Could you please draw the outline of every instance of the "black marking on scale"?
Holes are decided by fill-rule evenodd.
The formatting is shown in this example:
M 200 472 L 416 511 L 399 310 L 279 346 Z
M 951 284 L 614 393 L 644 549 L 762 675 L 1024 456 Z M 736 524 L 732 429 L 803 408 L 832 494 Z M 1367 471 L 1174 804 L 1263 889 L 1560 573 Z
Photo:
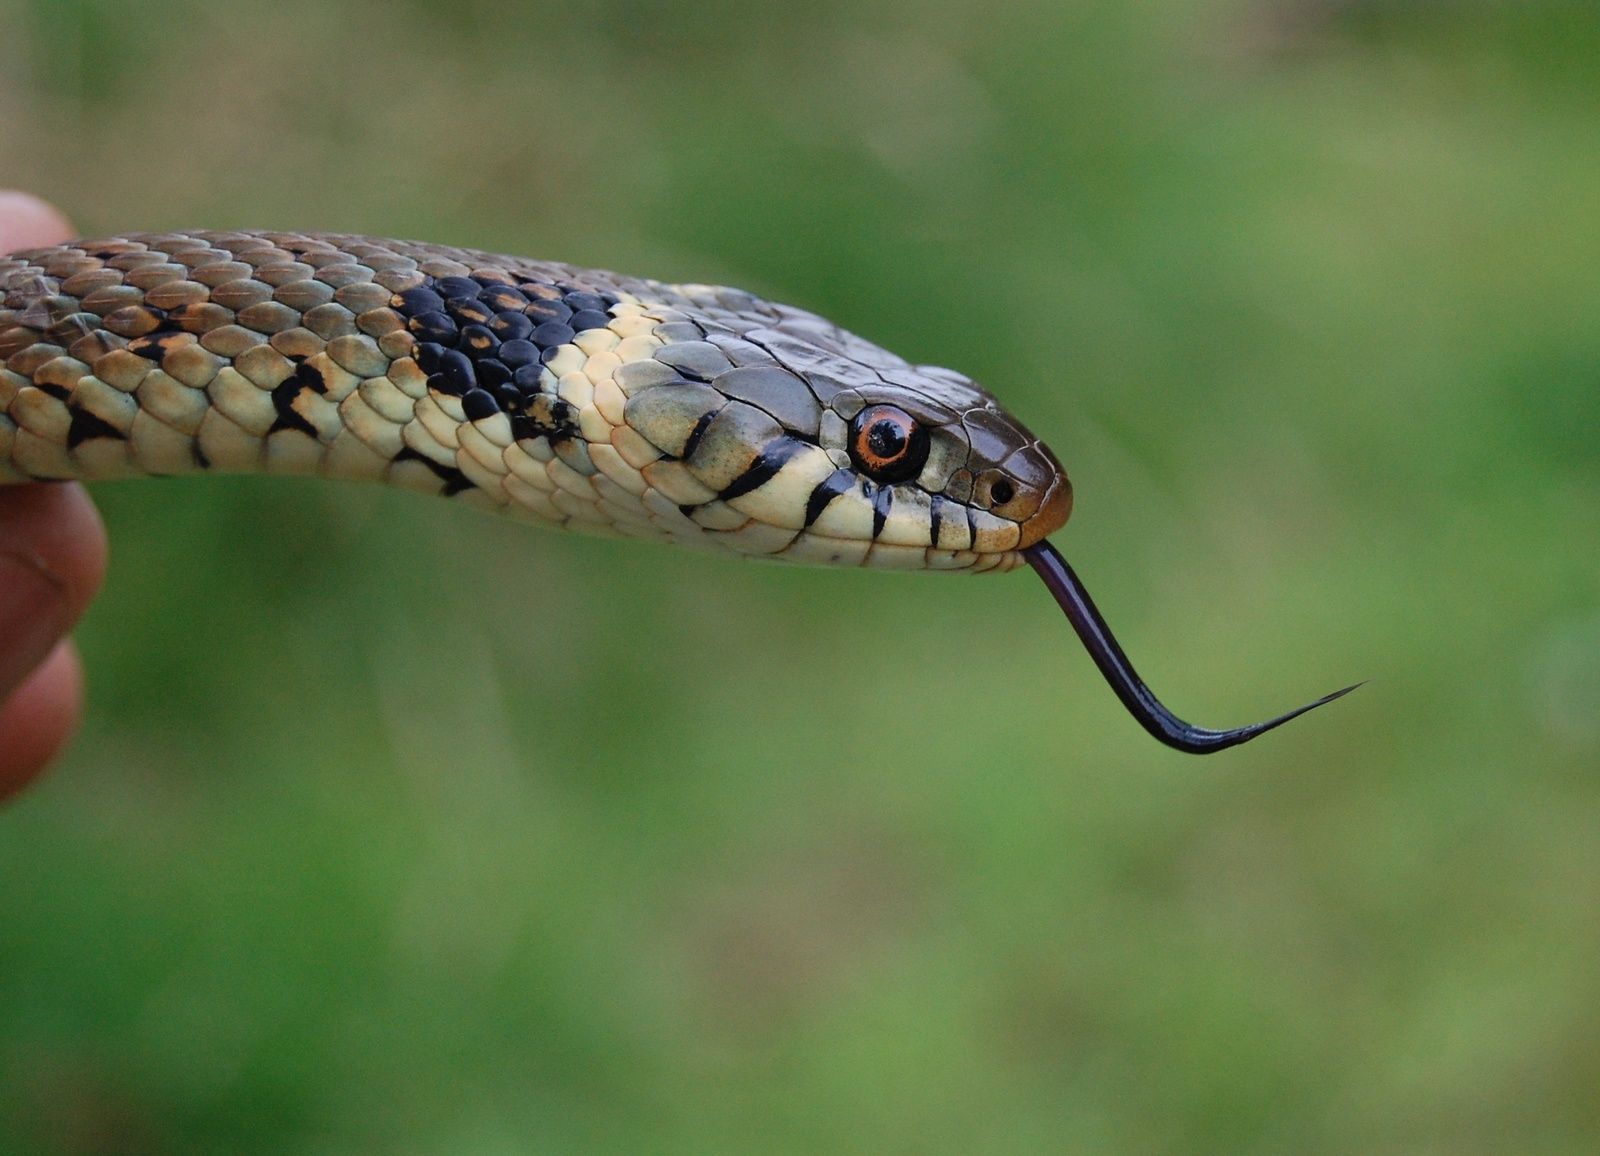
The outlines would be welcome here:
M 179 339 L 190 336 L 184 332 L 163 327 L 143 336 L 132 339 L 126 346 L 127 351 L 159 365 L 167 354 L 188 343 Z
M 577 435 L 576 413 L 574 407 L 564 400 L 543 393 L 534 395 L 527 405 L 526 412 L 512 414 L 511 423 L 514 440 L 520 441 L 546 437 L 553 445 Z
M 837 497 L 847 492 L 853 487 L 855 479 L 851 471 L 839 469 L 815 487 L 808 499 L 805 514 L 804 526 L 808 528 L 819 518 L 829 504 Z
M 879 537 L 885 525 L 893 500 L 893 490 L 891 486 L 883 485 L 878 487 L 873 497 L 873 520 L 872 538 L 875 542 Z
M 112 438 L 125 441 L 127 436 L 101 418 L 81 408 L 68 405 L 71 418 L 67 438 L 68 449 L 74 449 L 84 441 L 96 438 Z
M 702 415 L 698 420 L 688 436 L 679 457 L 686 460 L 691 457 L 705 433 L 711 422 L 720 410 L 712 410 Z
M 452 496 L 472 487 L 473 483 L 457 468 L 444 465 L 406 445 L 393 457 L 392 462 L 417 461 L 422 463 L 444 483 L 443 496 Z
M 297 375 L 287 378 L 271 391 L 270 396 L 278 415 L 268 434 L 284 430 L 298 430 L 316 439 L 317 431 L 310 421 L 294 408 L 293 403 L 306 386 L 299 378 L 297 370 Z
M 777 475 L 786 463 L 800 451 L 801 443 L 781 435 L 768 443 L 749 466 L 723 490 L 718 495 L 719 500 L 727 501 L 748 493 L 760 487 Z
M 328 387 L 320 371 L 307 361 L 301 361 L 297 364 L 293 378 L 303 386 L 320 395 L 326 395 Z

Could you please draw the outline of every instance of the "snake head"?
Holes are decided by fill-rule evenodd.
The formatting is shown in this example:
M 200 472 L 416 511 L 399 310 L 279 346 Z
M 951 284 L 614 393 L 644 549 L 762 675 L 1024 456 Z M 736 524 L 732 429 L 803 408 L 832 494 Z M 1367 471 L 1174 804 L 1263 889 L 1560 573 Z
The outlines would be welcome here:
M 718 345 L 692 351 L 659 350 L 625 405 L 625 424 L 662 456 L 642 471 L 653 487 L 677 486 L 685 501 L 680 510 L 697 538 L 739 550 L 808 562 L 972 571 L 1011 569 L 1025 561 L 1039 574 L 1118 697 L 1146 730 L 1168 746 L 1191 753 L 1211 753 L 1244 743 L 1354 689 L 1348 687 L 1265 722 L 1221 731 L 1189 724 L 1168 710 L 1140 679 L 1074 571 L 1046 539 L 1071 515 L 1072 488 L 1056 456 L 987 392 L 957 372 L 909 363 L 810 314 L 777 305 L 778 323 L 739 331 L 739 349 L 756 352 L 752 365 L 734 366 Z M 727 291 L 677 287 L 703 308 Z
M 1022 564 L 1022 551 L 1064 524 L 1071 510 L 1071 485 L 1055 456 L 990 394 L 962 375 L 936 367 L 915 366 L 807 313 L 775 306 L 777 322 L 740 333 L 740 348 L 760 351 L 744 365 L 663 349 L 653 355 L 657 367 L 622 375 L 643 382 L 629 392 L 623 418 L 629 429 L 658 450 L 662 458 L 641 471 L 654 490 L 671 495 L 687 522 L 681 540 L 802 563 L 977 571 L 1010 569 Z

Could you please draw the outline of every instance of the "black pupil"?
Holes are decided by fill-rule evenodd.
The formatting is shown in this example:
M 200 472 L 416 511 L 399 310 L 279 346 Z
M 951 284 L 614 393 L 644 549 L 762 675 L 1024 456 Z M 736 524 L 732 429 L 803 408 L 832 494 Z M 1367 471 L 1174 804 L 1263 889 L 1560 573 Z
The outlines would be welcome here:
M 881 459 L 892 460 L 903 454 L 907 446 L 906 432 L 898 422 L 888 418 L 883 418 L 870 425 L 867 435 L 867 445 L 872 454 Z
M 993 484 L 990 491 L 993 504 L 1000 505 L 1010 501 L 1014 496 L 1014 489 L 1010 482 L 1000 479 Z

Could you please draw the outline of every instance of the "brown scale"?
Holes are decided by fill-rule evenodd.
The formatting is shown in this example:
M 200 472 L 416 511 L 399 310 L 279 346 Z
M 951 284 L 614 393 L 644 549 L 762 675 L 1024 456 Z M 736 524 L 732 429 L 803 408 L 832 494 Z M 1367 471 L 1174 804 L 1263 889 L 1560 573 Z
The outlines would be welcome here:
M 193 333 L 164 331 L 153 333 L 133 339 L 126 346 L 127 351 L 159 364 L 166 355 L 178 349 L 196 342 L 196 337 Z

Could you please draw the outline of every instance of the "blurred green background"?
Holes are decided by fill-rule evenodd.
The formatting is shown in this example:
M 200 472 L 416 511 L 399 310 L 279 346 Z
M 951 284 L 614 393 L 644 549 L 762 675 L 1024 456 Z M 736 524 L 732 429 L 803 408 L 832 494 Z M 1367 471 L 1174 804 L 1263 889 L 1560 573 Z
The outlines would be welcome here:
M 1159 748 L 1125 716 L 1032 576 L 975 579 L 790 570 L 535 531 L 401 493 L 264 479 L 201 479 L 102 487 L 114 548 L 108 588 L 79 634 L 92 674 L 90 719 L 56 774 L 0 815 L 0 1149 L 7 1152 L 1336 1153 L 1594 1152 L 1600 1133 L 1600 13 L 1590 4 L 1320 0 L 742 4 L 122 3 L 0 0 L 0 182 L 54 198 L 86 233 L 186 226 L 317 228 L 427 238 L 683 280 L 722 280 L 813 308 L 907 356 L 972 372 L 1053 444 L 1077 482 L 1078 515 L 1059 537 L 1147 677 L 1180 714 L 1219 725 L 1253 720 L 1364 676 L 1362 692 L 1245 749 L 1202 762 Z

